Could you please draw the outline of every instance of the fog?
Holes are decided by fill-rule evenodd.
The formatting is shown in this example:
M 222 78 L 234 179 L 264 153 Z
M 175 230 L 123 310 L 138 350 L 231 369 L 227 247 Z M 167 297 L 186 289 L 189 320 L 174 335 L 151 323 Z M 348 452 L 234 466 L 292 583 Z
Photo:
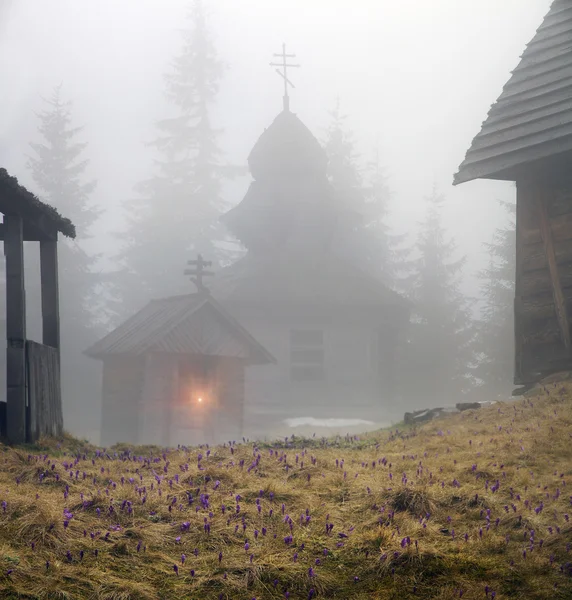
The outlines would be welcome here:
M 424 210 L 424 199 L 435 185 L 445 195 L 444 222 L 447 232 L 457 240 L 459 255 L 467 255 L 463 284 L 465 294 L 479 297 L 476 273 L 488 260 L 483 245 L 507 219 L 498 202 L 514 198 L 514 187 L 510 183 L 479 181 L 453 188 L 451 180 L 488 111 L 548 9 L 551 0 L 407 0 L 327 0 L 241 0 L 209 0 L 209 26 L 226 69 L 212 123 L 224 131 L 220 141 L 226 162 L 243 165 L 256 140 L 282 109 L 282 83 L 268 63 L 284 41 L 303 66 L 292 73 L 291 108 L 321 141 L 329 121 L 328 113 L 339 99 L 359 151 L 366 159 L 378 147 L 392 193 L 391 223 L 396 231 L 415 235 Z M 182 26 L 189 3 L 183 0 L 5 0 L 0 3 L 0 164 L 33 191 L 34 185 L 25 163 L 30 141 L 37 140 L 36 112 L 57 83 L 74 105 L 74 122 L 85 127 L 81 137 L 88 143 L 89 175 L 99 181 L 92 202 L 105 210 L 85 248 L 101 255 L 101 269 L 114 269 L 112 258 L 118 246 L 114 234 L 125 226 L 121 203 L 133 195 L 133 186 L 151 171 L 155 154 L 146 144 L 154 137 L 154 123 L 171 111 L 164 97 L 163 75 L 181 46 L 177 30 Z M 224 197 L 231 206 L 241 201 L 252 178 L 246 176 L 225 185 Z M 187 257 L 181 257 L 181 271 Z

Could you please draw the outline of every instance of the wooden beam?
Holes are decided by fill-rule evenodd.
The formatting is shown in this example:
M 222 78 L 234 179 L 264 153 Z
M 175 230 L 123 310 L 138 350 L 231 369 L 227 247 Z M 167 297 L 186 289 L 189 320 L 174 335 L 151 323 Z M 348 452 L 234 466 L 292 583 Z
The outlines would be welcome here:
M 522 302 L 522 283 L 523 261 L 522 249 L 523 243 L 523 230 L 526 224 L 526 211 L 531 209 L 529 199 L 526 193 L 526 186 L 517 185 L 516 225 L 515 272 L 515 280 L 514 317 L 514 363 L 513 384 L 520 385 L 523 378 L 522 366 L 523 338 L 522 331 L 523 325 Z
M 46 224 L 42 224 L 34 222 L 24 221 L 23 226 L 23 241 L 28 242 L 32 241 L 53 240 L 57 239 L 57 230 L 48 228 Z M 5 224 L 0 222 L 0 241 L 4 241 L 5 237 Z
M 41 297 L 43 332 L 43 344 L 49 346 L 53 347 L 59 350 L 60 346 L 59 298 L 58 273 L 57 241 L 40 241 Z
M 26 332 L 23 242 L 23 222 L 21 217 L 5 215 L 4 220 L 5 235 L 4 248 L 6 263 L 6 320 L 7 342 L 6 374 L 7 380 L 7 437 L 10 443 L 20 444 L 26 442 L 26 376 L 25 353 Z
M 570 351 L 571 347 L 570 326 L 563 292 L 557 265 L 552 234 L 547 207 L 547 191 L 539 189 L 539 194 L 537 199 L 539 219 L 542 238 L 547 261 L 550 273 L 555 308 L 560 327 L 563 342 L 568 352 Z

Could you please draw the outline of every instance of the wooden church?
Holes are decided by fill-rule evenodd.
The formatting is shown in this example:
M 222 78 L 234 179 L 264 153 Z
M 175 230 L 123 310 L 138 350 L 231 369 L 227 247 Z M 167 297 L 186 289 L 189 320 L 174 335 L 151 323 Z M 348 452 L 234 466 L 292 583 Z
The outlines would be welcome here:
M 254 429 L 258 421 L 262 432 L 266 423 L 289 417 L 344 418 L 384 418 L 394 406 L 396 397 L 394 377 L 399 343 L 409 319 L 409 307 L 405 300 L 338 252 L 343 242 L 341 235 L 349 220 L 358 218 L 350 205 L 335 193 L 327 178 L 328 159 L 324 150 L 305 124 L 290 110 L 286 76 L 284 72 L 285 89 L 283 110 L 259 138 L 248 157 L 248 164 L 253 180 L 243 200 L 221 218 L 228 229 L 247 249 L 246 256 L 218 273 L 212 289 L 213 294 L 276 358 L 276 364 L 261 369 L 254 366 L 246 375 L 247 416 Z M 282 67 L 287 67 L 285 51 Z
M 194 268 L 187 272 L 196 276 L 197 293 L 154 300 L 89 349 L 86 355 L 103 361 L 101 445 L 108 446 L 116 443 L 151 444 L 165 446 L 219 443 L 241 439 L 243 432 L 244 390 L 244 370 L 249 365 L 271 364 L 274 359 L 212 296 L 203 283 L 204 267 L 211 265 L 199 256 L 198 261 L 190 261 Z
M 526 48 L 518 65 L 473 142 L 455 178 L 456 184 L 482 178 L 516 182 L 517 205 L 516 218 L 516 260 L 514 313 L 515 323 L 515 350 L 514 383 L 525 387 L 514 393 L 519 393 L 545 377 L 559 371 L 572 370 L 571 316 L 572 306 L 572 0 L 555 0 L 533 39 Z

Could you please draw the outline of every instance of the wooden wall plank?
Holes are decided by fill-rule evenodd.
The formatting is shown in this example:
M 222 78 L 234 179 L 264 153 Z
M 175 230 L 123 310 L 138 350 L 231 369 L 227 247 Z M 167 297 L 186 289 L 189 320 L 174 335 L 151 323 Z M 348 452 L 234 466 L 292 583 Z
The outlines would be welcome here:
M 558 266 L 556 262 L 556 257 L 552 235 L 551 227 L 548 215 L 547 205 L 550 195 L 549 190 L 538 190 L 539 194 L 537 200 L 539 208 L 539 220 L 542 237 L 550 274 L 555 307 L 565 348 L 570 351 L 571 345 L 571 341 L 569 320 L 564 295 L 562 289 Z
M 552 291 L 550 272 L 547 267 L 546 269 L 539 269 L 535 271 L 523 271 L 521 274 L 521 288 L 523 296 L 531 296 L 549 293 Z M 572 288 L 572 263 L 566 263 L 558 266 L 561 283 L 563 290 L 567 288 Z
M 553 240 L 555 244 L 572 239 L 572 213 L 565 214 L 555 217 L 549 217 L 551 226 Z M 542 244 L 542 237 L 540 228 L 538 222 L 535 227 L 523 230 L 522 235 L 524 245 L 538 244 Z
M 9 442 L 18 444 L 26 442 L 26 387 L 25 346 L 26 332 L 23 243 L 23 222 L 20 216 L 4 215 L 4 231 L 5 235 L 4 246 L 6 269 L 6 320 L 7 342 L 6 368 L 7 386 L 7 438 Z
M 36 442 L 41 436 L 58 437 L 63 433 L 63 417 L 61 403 L 61 390 L 59 376 L 59 354 L 57 349 L 50 346 L 46 346 L 32 341 L 27 341 L 26 346 L 27 375 L 28 383 L 28 442 Z

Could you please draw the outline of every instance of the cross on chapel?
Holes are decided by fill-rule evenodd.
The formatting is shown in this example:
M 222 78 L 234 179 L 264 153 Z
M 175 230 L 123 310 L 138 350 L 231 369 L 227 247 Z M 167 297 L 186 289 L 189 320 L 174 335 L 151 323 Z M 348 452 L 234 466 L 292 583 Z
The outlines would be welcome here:
M 212 261 L 205 261 L 200 253 L 197 260 L 188 261 L 187 264 L 192 267 L 184 271 L 184 274 L 193 276 L 190 280 L 196 285 L 198 293 L 209 293 L 208 289 L 203 282 L 204 277 L 215 275 L 212 271 L 206 271 L 204 267 L 208 267 L 212 266 Z
M 289 106 L 288 85 L 295 89 L 294 85 L 288 78 L 287 68 L 299 68 L 300 64 L 288 64 L 287 58 L 295 58 L 296 54 L 286 54 L 286 45 L 283 43 L 282 53 L 276 53 L 272 56 L 282 58 L 282 63 L 277 63 L 271 62 L 269 66 L 280 67 L 282 71 L 278 68 L 274 70 L 284 79 L 284 87 L 283 106 L 285 111 L 289 111 Z

